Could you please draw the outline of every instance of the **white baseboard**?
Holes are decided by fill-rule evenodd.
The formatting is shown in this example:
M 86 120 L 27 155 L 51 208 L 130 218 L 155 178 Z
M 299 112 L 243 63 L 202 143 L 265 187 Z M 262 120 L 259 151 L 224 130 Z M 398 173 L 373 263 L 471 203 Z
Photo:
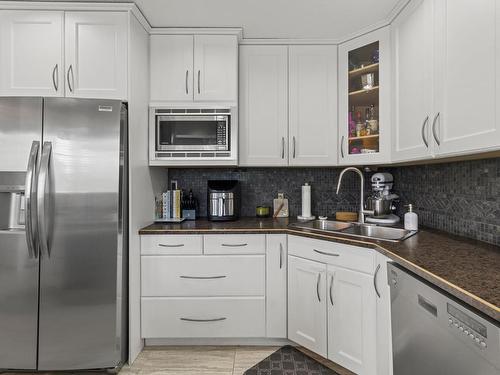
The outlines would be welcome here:
M 286 338 L 162 338 L 158 339 L 145 339 L 145 347 L 160 346 L 208 346 L 212 345 L 217 346 L 273 346 L 296 345 Z

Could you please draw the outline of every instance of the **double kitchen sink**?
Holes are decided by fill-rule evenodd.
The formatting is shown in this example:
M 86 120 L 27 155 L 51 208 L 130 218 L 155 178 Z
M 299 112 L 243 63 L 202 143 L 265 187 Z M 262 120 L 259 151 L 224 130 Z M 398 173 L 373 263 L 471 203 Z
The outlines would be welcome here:
M 322 233 L 336 233 L 361 238 L 397 242 L 403 241 L 415 234 L 418 231 L 405 230 L 407 229 L 373 225 L 375 224 L 355 223 L 326 220 L 312 220 L 314 221 L 291 223 L 288 227 L 292 227 L 309 230 Z

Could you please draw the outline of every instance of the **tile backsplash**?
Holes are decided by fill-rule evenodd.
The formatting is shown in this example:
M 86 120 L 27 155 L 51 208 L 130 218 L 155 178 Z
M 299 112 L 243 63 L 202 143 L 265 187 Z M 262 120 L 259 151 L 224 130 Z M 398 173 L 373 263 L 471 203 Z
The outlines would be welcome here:
M 395 180 L 394 191 L 401 196 L 397 214 L 404 215 L 404 204 L 413 203 L 419 218 L 419 224 L 487 242 L 500 245 L 500 158 L 427 165 L 381 168 L 377 171 L 387 171 L 393 174 Z M 242 195 L 241 216 L 255 216 L 255 206 L 262 205 L 272 206 L 272 201 L 279 192 L 284 192 L 289 201 L 290 216 L 299 215 L 301 208 L 301 185 L 308 181 L 312 186 L 312 214 L 333 217 L 336 211 L 357 211 L 359 206 L 359 177 L 352 173 L 346 173 L 339 196 L 335 194 L 336 185 L 342 168 L 183 168 L 169 170 L 169 179 L 178 181 L 180 187 L 185 190 L 191 189 L 200 202 L 199 216 L 206 216 L 206 191 L 207 179 L 240 179 Z M 374 172 L 366 172 L 365 192 L 370 193 L 369 179 Z

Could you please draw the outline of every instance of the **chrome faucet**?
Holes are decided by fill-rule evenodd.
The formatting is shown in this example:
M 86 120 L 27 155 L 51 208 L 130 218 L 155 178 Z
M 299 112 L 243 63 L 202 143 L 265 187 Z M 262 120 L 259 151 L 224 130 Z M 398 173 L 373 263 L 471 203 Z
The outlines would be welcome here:
M 339 192 L 343 176 L 347 171 L 351 171 L 357 173 L 360 177 L 361 186 L 360 189 L 360 205 L 358 217 L 358 223 L 365 223 L 365 215 L 373 215 L 375 211 L 369 210 L 365 210 L 364 205 L 364 176 L 362 172 L 358 168 L 352 167 L 348 167 L 343 169 L 339 177 L 336 193 L 339 194 Z

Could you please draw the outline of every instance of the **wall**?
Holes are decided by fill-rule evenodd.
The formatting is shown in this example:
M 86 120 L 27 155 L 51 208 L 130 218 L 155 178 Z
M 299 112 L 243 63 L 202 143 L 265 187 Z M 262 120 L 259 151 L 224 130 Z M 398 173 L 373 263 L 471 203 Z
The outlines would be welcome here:
M 419 224 L 495 244 L 500 246 L 500 158 L 492 159 L 429 165 L 383 168 L 378 170 L 392 172 L 395 178 L 395 191 L 402 197 L 397 214 L 403 215 L 404 211 L 403 204 L 413 203 L 419 216 Z M 305 182 L 312 184 L 312 214 L 334 217 L 334 212 L 340 210 L 358 211 L 359 189 L 358 177 L 351 173 L 345 175 L 340 195 L 336 195 L 335 190 L 341 168 L 247 168 L 225 169 L 196 168 L 198 169 L 169 169 L 169 178 L 179 181 L 179 186 L 188 190 L 192 187 L 194 195 L 200 200 L 200 216 L 206 216 L 206 184 L 208 179 L 237 179 L 241 181 L 243 201 L 242 208 L 242 216 L 254 216 L 256 205 L 272 205 L 272 199 L 276 197 L 278 192 L 284 192 L 289 199 L 291 217 L 300 213 L 300 186 Z M 372 173 L 365 173 L 367 181 L 365 185 L 366 192 L 370 192 L 369 179 Z

